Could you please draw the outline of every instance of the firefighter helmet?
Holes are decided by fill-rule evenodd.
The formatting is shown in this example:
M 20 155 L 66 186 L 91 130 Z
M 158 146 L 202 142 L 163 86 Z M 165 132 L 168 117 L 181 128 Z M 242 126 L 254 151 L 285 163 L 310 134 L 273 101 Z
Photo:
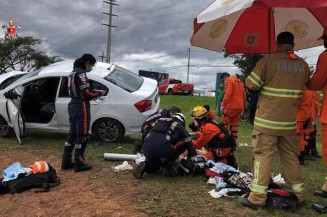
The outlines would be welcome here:
M 202 119 L 203 118 L 207 115 L 208 111 L 202 106 L 197 106 L 193 108 L 191 112 L 191 116 L 198 119 Z

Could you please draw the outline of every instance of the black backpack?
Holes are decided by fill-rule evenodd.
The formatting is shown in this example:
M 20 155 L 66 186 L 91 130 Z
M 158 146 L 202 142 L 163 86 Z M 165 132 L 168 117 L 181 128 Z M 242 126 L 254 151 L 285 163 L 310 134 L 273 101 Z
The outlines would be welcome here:
M 42 173 L 32 174 L 25 176 L 20 176 L 17 178 L 13 180 L 2 182 L 4 181 L 0 180 L 0 194 L 9 193 L 11 194 L 18 193 L 34 188 L 42 188 L 42 190 L 35 191 L 36 193 L 39 192 L 48 192 L 51 188 L 59 185 L 60 184 L 60 180 L 58 176 L 57 175 L 56 171 L 49 163 L 49 171 L 47 172 Z
M 200 155 L 196 155 L 188 159 L 182 159 L 179 164 L 179 171 L 184 175 L 192 175 L 192 176 L 204 174 L 205 168 L 206 159 L 204 156 Z
M 281 190 L 282 189 L 273 189 L 272 191 L 268 191 L 267 195 L 266 206 L 269 209 L 276 210 L 281 210 L 290 212 L 294 212 L 299 209 L 300 205 L 297 197 L 294 193 Z

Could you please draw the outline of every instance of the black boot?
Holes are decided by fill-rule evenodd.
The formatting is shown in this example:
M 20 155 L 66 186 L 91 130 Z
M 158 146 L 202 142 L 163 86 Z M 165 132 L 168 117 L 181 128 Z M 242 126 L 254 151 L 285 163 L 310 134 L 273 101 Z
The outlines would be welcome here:
M 84 158 L 83 153 L 85 151 L 85 147 L 83 150 L 82 145 L 75 145 L 75 152 L 74 161 L 75 159 L 74 171 L 77 172 L 89 170 L 91 170 L 93 166 L 89 164 L 85 164 L 84 162 Z
M 145 173 L 147 166 L 147 165 L 146 161 L 143 161 L 139 163 L 139 164 L 133 172 L 133 176 L 138 179 L 142 179 L 144 173 Z
M 315 158 L 318 158 L 319 159 L 323 157 L 320 155 L 316 149 L 312 150 L 311 151 L 311 156 Z
M 327 204 L 313 204 L 312 208 L 321 213 L 326 213 L 327 215 Z
M 65 142 L 64 152 L 62 158 L 62 160 L 61 169 L 66 170 L 68 170 L 74 168 L 75 164 L 73 163 L 71 159 L 72 159 L 72 152 L 74 148 L 74 144 L 71 144 L 67 142 Z
M 316 190 L 318 191 L 314 191 L 313 195 L 316 196 L 322 197 L 323 198 L 327 198 L 327 192 L 322 190 Z
M 85 164 L 84 162 L 75 162 L 74 171 L 77 172 L 83 171 L 90 170 L 94 167 L 93 166 L 89 164 Z
M 316 161 L 318 160 L 310 155 L 310 149 L 309 144 L 305 146 L 305 154 L 304 158 L 305 156 L 304 160 L 315 161 Z

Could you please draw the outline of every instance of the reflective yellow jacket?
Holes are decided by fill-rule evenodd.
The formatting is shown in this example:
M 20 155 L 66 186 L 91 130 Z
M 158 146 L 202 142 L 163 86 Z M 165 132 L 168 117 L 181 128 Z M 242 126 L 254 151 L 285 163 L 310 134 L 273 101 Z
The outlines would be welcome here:
M 266 134 L 279 136 L 296 134 L 296 117 L 297 111 L 304 87 L 310 76 L 310 70 L 308 64 L 301 58 L 294 55 L 292 45 L 284 44 L 277 47 L 275 54 L 267 55 L 259 61 L 251 74 L 246 78 L 245 83 L 248 88 L 255 90 L 260 90 L 259 99 L 254 124 L 255 129 Z

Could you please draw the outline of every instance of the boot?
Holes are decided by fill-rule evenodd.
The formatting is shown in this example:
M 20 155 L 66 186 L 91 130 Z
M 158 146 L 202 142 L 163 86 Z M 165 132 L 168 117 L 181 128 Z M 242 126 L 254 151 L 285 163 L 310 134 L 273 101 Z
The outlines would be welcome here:
M 250 208 L 254 210 L 262 209 L 266 206 L 264 205 L 254 204 L 249 201 L 248 198 L 241 197 L 239 198 L 239 202 L 240 202 L 242 206 Z
M 133 172 L 133 176 L 138 179 L 142 179 L 144 172 L 145 174 L 146 169 L 146 165 L 147 165 L 146 161 L 143 161 L 139 163 L 139 164 Z
M 322 197 L 323 198 L 327 198 L 327 192 L 322 190 L 316 190 L 318 191 L 314 191 L 313 195 L 316 196 Z
M 318 153 L 319 152 L 315 149 L 317 148 L 313 148 L 312 150 L 311 148 L 311 156 L 315 158 L 318 158 L 319 159 L 323 157 Z
M 75 148 L 75 152 L 74 161 L 75 159 L 74 171 L 77 172 L 89 170 L 91 170 L 93 166 L 88 164 L 86 164 L 84 163 L 84 159 L 83 152 L 85 151 L 85 147 L 83 150 L 82 145 L 76 145 Z
M 305 148 L 305 153 L 304 160 L 315 161 L 317 161 L 317 159 L 311 156 L 310 153 L 310 149 L 309 145 L 306 145 Z
M 327 214 L 327 205 L 325 204 L 313 204 L 312 208 L 321 213 L 323 213 Z
M 90 170 L 94 167 L 93 166 L 89 164 L 85 164 L 84 162 L 75 162 L 74 171 L 77 172 L 83 171 Z
M 65 142 L 64 152 L 62 158 L 62 160 L 61 169 L 66 170 L 68 170 L 74 168 L 75 164 L 73 163 L 71 159 L 72 159 L 72 152 L 74 148 L 74 144 L 71 144 L 67 142 Z

